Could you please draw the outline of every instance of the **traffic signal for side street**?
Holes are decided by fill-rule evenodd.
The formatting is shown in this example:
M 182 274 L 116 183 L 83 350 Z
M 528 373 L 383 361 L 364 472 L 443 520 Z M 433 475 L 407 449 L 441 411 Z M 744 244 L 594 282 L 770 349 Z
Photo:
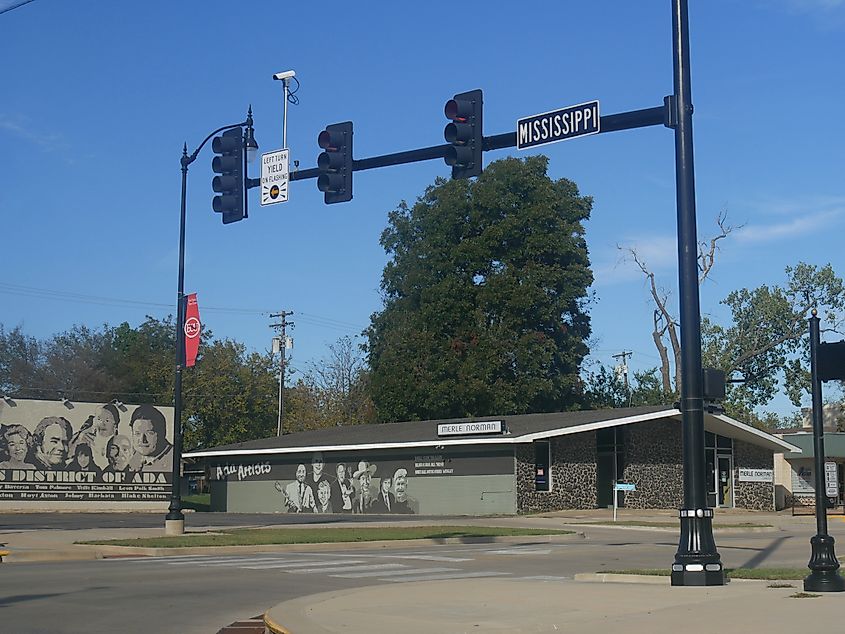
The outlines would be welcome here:
M 445 159 L 446 164 L 452 166 L 452 178 L 467 178 L 480 175 L 482 171 L 483 134 L 482 129 L 482 117 L 483 105 L 482 90 L 477 90 L 457 94 L 447 102 L 444 109 L 445 115 L 451 122 L 446 125 L 444 132 L 445 140 L 453 146 L 446 150 Z
M 318 136 L 318 146 L 324 150 L 319 156 L 317 162 L 319 173 L 317 184 L 318 190 L 325 193 L 325 204 L 350 201 L 353 196 L 352 186 L 353 180 L 353 160 L 352 155 L 353 125 L 351 121 L 327 126 Z
M 218 155 L 213 158 L 212 169 L 218 175 L 213 178 L 212 185 L 212 190 L 220 195 L 213 197 L 212 206 L 214 211 L 222 214 L 222 223 L 227 224 L 241 220 L 245 217 L 244 208 L 244 178 L 245 174 L 244 167 L 245 159 L 243 133 L 241 128 L 237 127 L 227 131 L 212 140 L 212 149 Z
M 817 353 L 817 373 L 820 381 L 827 381 L 838 380 L 845 381 L 845 340 L 832 343 L 822 343 L 818 346 Z

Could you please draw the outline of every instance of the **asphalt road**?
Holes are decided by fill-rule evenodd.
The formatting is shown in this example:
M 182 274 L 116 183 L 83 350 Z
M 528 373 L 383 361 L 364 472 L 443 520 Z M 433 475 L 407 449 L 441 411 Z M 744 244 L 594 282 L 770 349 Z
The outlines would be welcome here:
M 330 590 L 407 581 L 485 577 L 538 578 L 565 586 L 576 573 L 629 568 L 668 568 L 677 548 L 677 536 L 670 532 L 595 527 L 586 529 L 586 538 L 551 544 L 527 539 L 519 543 L 437 545 L 426 543 L 412 548 L 390 549 L 360 545 L 337 549 L 226 556 L 212 555 L 158 558 L 124 558 L 81 562 L 1 564 L 0 572 L 0 630 L 17 634 L 40 633 L 184 633 L 213 634 L 221 627 L 239 619 L 254 617 L 283 600 Z M 805 566 L 809 556 L 809 534 L 803 529 L 717 536 L 717 544 L 725 566 Z M 841 544 L 845 537 L 842 526 L 833 526 Z

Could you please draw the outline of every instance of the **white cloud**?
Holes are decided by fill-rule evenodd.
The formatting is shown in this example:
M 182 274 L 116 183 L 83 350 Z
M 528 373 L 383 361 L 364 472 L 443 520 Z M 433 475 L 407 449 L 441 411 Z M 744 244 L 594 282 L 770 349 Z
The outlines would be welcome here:
M 744 227 L 736 231 L 733 235 L 738 241 L 746 243 L 762 243 L 827 231 L 840 223 L 845 214 L 845 196 L 816 195 L 803 198 L 753 201 L 744 205 L 750 213 Z
M 793 239 L 798 236 L 829 230 L 831 226 L 842 216 L 842 210 L 835 210 L 809 214 L 805 213 L 786 222 L 776 223 L 766 225 L 762 224 L 749 224 L 736 232 L 735 237 L 740 243 L 758 243 L 775 241 L 785 238 Z
M 51 151 L 59 148 L 62 144 L 62 139 L 60 135 L 52 134 L 44 134 L 33 131 L 24 119 L 20 117 L 13 117 L 0 113 L 0 130 L 5 130 L 45 150 Z

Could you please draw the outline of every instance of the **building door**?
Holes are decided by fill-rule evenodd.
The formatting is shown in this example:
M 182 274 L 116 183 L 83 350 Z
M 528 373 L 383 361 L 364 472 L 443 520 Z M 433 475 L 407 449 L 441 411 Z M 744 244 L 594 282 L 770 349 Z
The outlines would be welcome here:
M 606 454 L 597 454 L 596 494 L 597 508 L 605 508 L 613 505 L 613 501 L 614 467 L 615 460 L 613 454 L 610 453 Z
M 597 430 L 596 437 L 597 458 L 596 463 L 596 503 L 599 508 L 613 507 L 614 483 L 623 478 L 625 464 L 624 457 L 625 427 L 614 427 Z M 624 493 L 619 492 L 617 502 L 620 507 L 624 507 Z
M 718 503 L 718 507 L 733 507 L 733 479 L 732 456 L 728 455 L 719 455 L 717 459 L 717 481 Z

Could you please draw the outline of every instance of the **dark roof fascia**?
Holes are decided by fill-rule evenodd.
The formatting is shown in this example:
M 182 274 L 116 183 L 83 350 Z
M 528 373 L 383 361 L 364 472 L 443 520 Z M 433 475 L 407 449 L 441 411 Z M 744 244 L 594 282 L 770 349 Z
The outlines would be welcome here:
M 484 417 L 352 426 L 343 428 L 346 436 L 358 436 L 358 439 L 348 438 L 353 442 L 332 442 L 331 433 L 336 429 L 322 429 L 201 450 L 185 453 L 186 458 L 263 455 L 325 451 L 355 451 L 367 449 L 395 449 L 425 447 L 511 445 L 603 428 L 680 416 L 680 411 L 670 407 L 641 407 L 637 408 L 595 410 L 546 414 L 534 414 L 499 417 Z M 453 438 L 436 436 L 437 424 L 505 420 L 510 434 L 502 436 L 465 436 Z M 396 436 L 407 435 L 407 429 L 414 429 L 416 437 L 386 442 L 375 439 L 366 440 L 361 436 L 368 436 L 374 431 L 379 431 L 378 437 L 391 437 L 390 431 L 397 431 Z

